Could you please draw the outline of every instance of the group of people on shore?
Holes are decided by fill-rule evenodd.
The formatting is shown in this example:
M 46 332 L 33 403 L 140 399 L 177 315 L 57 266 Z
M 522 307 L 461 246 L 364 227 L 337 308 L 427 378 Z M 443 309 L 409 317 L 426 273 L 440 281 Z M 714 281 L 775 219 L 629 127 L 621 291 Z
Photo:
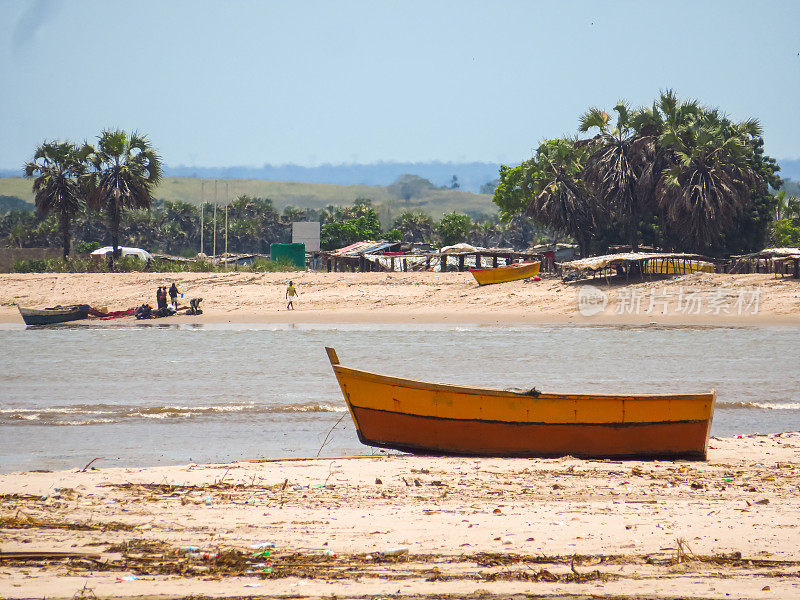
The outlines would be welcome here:
M 156 294 L 156 300 L 157 308 L 154 312 L 149 305 L 143 305 L 137 309 L 135 317 L 140 318 L 147 318 L 168 316 L 176 314 L 178 307 L 178 297 L 180 292 L 175 282 L 172 282 L 171 287 L 163 286 L 158 286 Z M 295 310 L 294 304 L 299 295 L 292 281 L 289 281 L 285 294 L 285 298 L 287 302 L 287 310 Z M 193 299 L 187 314 L 200 314 L 203 312 L 199 308 L 199 302 L 203 299 Z
M 157 306 L 159 311 L 167 311 L 173 314 L 177 311 L 177 302 L 179 291 L 174 281 L 168 290 L 166 286 L 158 286 L 156 297 L 157 301 Z M 169 297 L 169 304 L 167 301 L 167 297 Z

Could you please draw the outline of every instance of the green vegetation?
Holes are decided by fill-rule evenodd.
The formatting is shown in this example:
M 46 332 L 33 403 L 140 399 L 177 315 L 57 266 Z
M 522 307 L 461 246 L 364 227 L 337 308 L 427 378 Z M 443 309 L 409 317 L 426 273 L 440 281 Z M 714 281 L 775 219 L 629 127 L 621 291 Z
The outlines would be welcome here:
M 449 214 L 444 215 L 437 226 L 437 231 L 441 238 L 443 245 L 448 246 L 464 241 L 467 237 L 471 228 L 472 222 L 471 218 L 466 215 L 461 215 L 454 212 Z
M 359 241 L 384 239 L 390 241 L 401 240 L 401 232 L 394 230 L 383 233 L 380 222 L 370 199 L 357 198 L 352 207 L 330 207 L 321 214 L 321 236 L 320 245 L 323 250 L 330 250 L 346 246 Z
M 124 211 L 150 208 L 152 201 L 151 194 L 152 190 L 161 178 L 161 160 L 145 136 L 134 133 L 129 136 L 121 130 L 106 130 L 99 135 L 97 150 L 91 149 L 86 153 L 94 169 L 88 174 L 86 186 L 89 205 L 96 210 L 104 210 L 107 215 L 114 257 L 119 258 L 119 242 L 120 222 Z
M 784 189 L 775 196 L 775 222 L 772 229 L 771 236 L 772 245 L 776 247 L 795 247 L 800 246 L 800 199 L 795 195 L 788 195 L 786 190 Z
M 6 196 L 0 195 L 0 214 L 4 214 L 13 210 L 20 211 L 31 211 L 35 208 L 33 205 L 15 196 Z
M 116 272 L 283 272 L 296 271 L 297 267 L 289 262 L 258 259 L 249 265 L 217 264 L 201 259 L 190 260 L 181 262 L 172 261 L 155 258 L 148 263 L 134 256 L 125 256 L 116 260 L 112 269 Z M 83 256 L 78 256 L 65 259 L 23 260 L 15 260 L 12 270 L 17 273 L 43 273 L 48 272 L 63 273 L 110 272 L 107 260 L 99 260 L 95 257 Z
M 544 140 L 532 158 L 515 167 L 503 166 L 494 199 L 504 219 L 525 212 L 538 222 L 575 238 L 583 254 L 604 251 L 612 244 L 627 244 L 635 249 L 642 243 L 662 248 L 718 254 L 739 253 L 763 248 L 769 233 L 775 199 L 769 190 L 781 188 L 776 161 L 764 155 L 760 125 L 752 119 L 734 123 L 715 109 L 706 108 L 693 101 L 681 101 L 669 90 L 650 106 L 633 110 L 623 101 L 614 106 L 615 120 L 604 110 L 592 107 L 580 119 L 580 132 L 596 134 L 588 139 Z
M 78 147 L 68 142 L 45 142 L 37 148 L 33 160 L 25 165 L 26 177 L 34 177 L 33 186 L 37 211 L 40 217 L 46 217 L 52 213 L 56 215 L 62 243 L 64 260 L 70 255 L 71 233 L 72 221 L 85 203 L 81 179 L 85 176 L 87 169 L 87 159 L 92 150 L 88 145 Z

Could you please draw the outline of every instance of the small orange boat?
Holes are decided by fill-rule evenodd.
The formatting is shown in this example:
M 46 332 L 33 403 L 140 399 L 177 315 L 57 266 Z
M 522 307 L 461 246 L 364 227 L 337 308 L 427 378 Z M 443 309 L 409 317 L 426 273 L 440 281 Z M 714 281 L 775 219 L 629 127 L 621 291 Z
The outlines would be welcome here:
M 705 460 L 716 397 L 715 391 L 693 394 L 631 394 L 627 395 L 542 393 L 536 390 L 505 390 L 432 383 L 387 376 L 341 366 L 334 348 L 325 348 L 356 427 L 360 441 L 367 445 L 420 453 L 514 457 L 557 456 L 636 458 L 681 458 Z
M 507 282 L 536 276 L 539 272 L 541 264 L 540 260 L 533 262 L 527 262 L 513 263 L 504 267 L 490 268 L 468 268 L 479 285 L 484 285 Z

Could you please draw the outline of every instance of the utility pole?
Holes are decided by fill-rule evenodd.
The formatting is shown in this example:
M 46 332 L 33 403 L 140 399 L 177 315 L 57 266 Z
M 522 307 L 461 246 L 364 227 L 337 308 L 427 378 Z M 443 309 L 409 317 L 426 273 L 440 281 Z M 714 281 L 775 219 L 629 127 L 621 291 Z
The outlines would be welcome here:
M 227 270 L 228 254 L 228 208 L 229 196 L 228 194 L 229 190 L 228 186 L 228 182 L 226 182 L 226 195 L 225 218 L 225 266 Z
M 201 212 L 200 235 L 200 253 L 204 253 L 204 179 L 201 179 Z
M 216 257 L 216 223 L 217 201 L 217 181 L 215 178 L 214 187 L 214 199 L 213 222 L 213 256 Z

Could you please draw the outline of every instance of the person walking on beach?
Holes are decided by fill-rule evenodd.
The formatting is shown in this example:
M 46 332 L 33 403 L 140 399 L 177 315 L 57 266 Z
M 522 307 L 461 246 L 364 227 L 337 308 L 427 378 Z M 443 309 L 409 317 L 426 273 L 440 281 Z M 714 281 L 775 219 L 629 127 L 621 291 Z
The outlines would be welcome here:
M 177 310 L 177 299 L 179 291 L 174 281 L 169 289 L 170 304 L 171 302 Z
M 292 281 L 290 281 L 286 290 L 285 297 L 288 301 L 287 306 L 287 310 L 294 310 L 293 300 L 299 295 L 294 286 Z
M 164 286 L 159 286 L 157 290 L 157 306 L 159 310 L 166 307 L 167 302 L 166 299 L 166 290 Z

